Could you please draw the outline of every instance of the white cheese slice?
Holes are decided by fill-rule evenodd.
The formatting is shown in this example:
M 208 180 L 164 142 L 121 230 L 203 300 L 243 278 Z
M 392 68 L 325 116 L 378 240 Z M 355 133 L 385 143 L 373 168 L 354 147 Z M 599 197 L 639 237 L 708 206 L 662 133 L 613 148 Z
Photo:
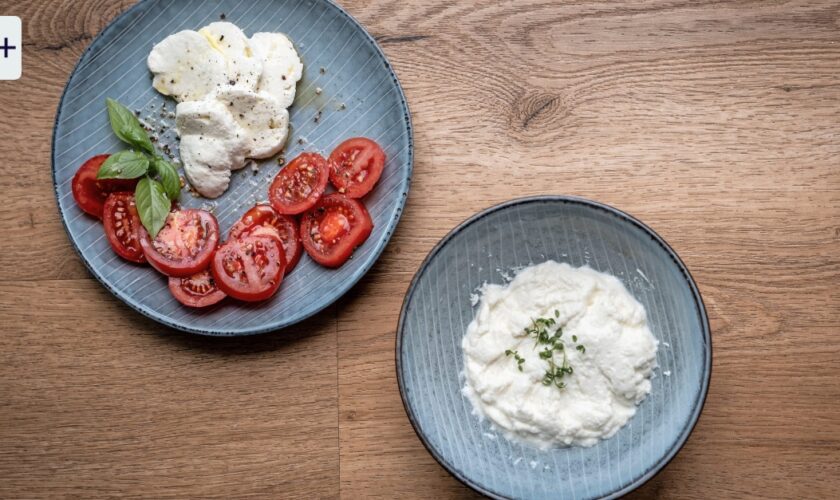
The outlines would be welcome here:
M 247 150 L 247 133 L 234 119 L 224 104 L 216 100 L 207 100 L 182 102 L 176 108 L 176 123 L 180 139 L 180 153 L 186 176 L 193 188 L 202 195 L 214 199 L 224 193 L 229 184 L 231 171 L 244 167 Z
M 289 118 L 288 111 L 278 103 L 273 96 L 265 92 L 257 92 L 235 87 L 226 87 L 214 93 L 213 97 L 224 105 L 246 134 L 246 157 L 257 159 L 268 158 L 278 153 L 283 147 L 287 138 Z
M 223 55 L 209 44 L 206 38 L 195 31 L 187 30 L 169 36 L 154 46 L 147 59 L 148 68 L 154 74 L 153 87 L 164 95 L 169 95 L 180 101 L 199 100 L 222 85 L 227 85 L 230 79 L 227 73 L 227 67 Z
M 255 53 L 262 62 L 263 72 L 257 87 L 258 91 L 268 92 L 274 96 L 282 107 L 287 108 L 291 106 L 295 98 L 296 84 L 302 78 L 303 64 L 291 41 L 283 33 L 255 33 L 250 40 Z
M 261 58 L 256 56 L 252 48 L 249 40 L 239 27 L 229 22 L 214 22 L 198 31 L 216 51 L 221 54 L 225 61 L 228 78 L 227 84 L 253 90 L 257 88 L 263 68 Z

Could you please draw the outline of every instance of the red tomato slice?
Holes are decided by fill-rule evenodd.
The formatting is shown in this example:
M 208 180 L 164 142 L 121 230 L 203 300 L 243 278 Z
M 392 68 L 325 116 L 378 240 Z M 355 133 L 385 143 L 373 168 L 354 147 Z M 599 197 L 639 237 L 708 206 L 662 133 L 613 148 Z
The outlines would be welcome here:
M 140 232 L 143 251 L 150 264 L 163 274 L 174 277 L 187 277 L 207 268 L 219 241 L 219 228 L 215 217 L 207 211 L 194 209 L 184 209 L 170 212 L 163 227 L 153 241 L 141 225 Z
M 142 225 L 138 215 L 133 194 L 129 192 L 110 193 L 104 204 L 102 217 L 105 233 L 112 248 L 122 258 L 135 263 L 142 263 L 146 262 L 140 240 L 140 229 Z
M 206 269 L 190 276 L 180 278 L 170 277 L 168 285 L 173 296 L 181 303 L 186 306 L 198 308 L 205 307 L 216 304 L 226 297 L 225 293 L 218 289 L 211 273 L 208 269 Z
M 92 157 L 81 166 L 74 176 L 72 183 L 72 190 L 74 198 L 80 209 L 91 215 L 102 218 L 105 201 L 110 193 L 122 191 L 132 192 L 139 179 L 124 180 L 120 179 L 111 179 L 97 180 L 96 176 L 100 167 L 110 155 L 105 154 Z
M 355 248 L 359 246 L 368 238 L 372 231 L 373 223 L 364 205 L 358 200 L 335 193 L 323 197 L 314 208 L 303 215 L 300 232 L 303 246 L 312 259 L 324 266 L 335 268 L 340 266 L 349 259 Z
M 285 251 L 286 263 L 285 274 L 289 274 L 299 261 L 303 251 L 300 240 L 298 224 L 293 217 L 277 213 L 270 205 L 256 205 L 244 214 L 242 218 L 231 228 L 228 239 L 238 239 L 244 236 L 255 235 L 263 235 L 272 236 L 279 239 Z
M 384 167 L 386 157 L 384 152 L 378 144 L 370 139 L 360 137 L 347 140 L 340 144 L 329 156 L 330 180 L 339 192 L 350 198 L 361 198 L 370 192 L 378 181 Z
M 240 300 L 252 302 L 265 300 L 275 294 L 283 279 L 285 264 L 285 254 L 279 241 L 275 237 L 261 236 L 245 236 L 239 239 L 232 239 L 219 246 L 212 260 L 211 270 L 218 287 L 227 294 Z
M 272 206 L 278 213 L 293 215 L 302 213 L 314 206 L 326 188 L 329 177 L 327 162 L 322 156 L 316 153 L 302 153 L 281 170 L 276 176 L 269 188 L 269 199 Z

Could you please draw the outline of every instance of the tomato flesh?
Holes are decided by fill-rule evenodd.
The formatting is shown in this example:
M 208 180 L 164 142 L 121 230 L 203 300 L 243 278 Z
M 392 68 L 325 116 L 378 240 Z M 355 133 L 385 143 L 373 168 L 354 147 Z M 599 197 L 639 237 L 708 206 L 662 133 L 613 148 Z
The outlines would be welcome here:
M 89 214 L 99 218 L 103 217 L 104 204 L 110 193 L 124 191 L 133 191 L 138 181 L 137 179 L 104 179 L 100 180 L 96 178 L 100 167 L 110 155 L 96 155 L 89 159 L 78 169 L 72 181 L 72 192 L 75 200 L 80 209 Z
M 299 235 L 298 225 L 293 217 L 277 213 L 270 205 L 256 205 L 245 213 L 242 217 L 230 230 L 229 239 L 237 239 L 244 236 L 253 235 L 271 236 L 279 239 L 285 252 L 286 262 L 285 274 L 289 274 L 299 261 L 303 251 Z
M 186 306 L 198 308 L 205 307 L 216 304 L 225 298 L 226 294 L 217 287 L 210 270 L 206 269 L 190 276 L 177 278 L 173 276 L 169 278 L 168 286 L 173 296 L 181 303 Z
M 126 260 L 137 263 L 147 262 L 140 242 L 140 229 L 142 225 L 138 215 L 133 194 L 128 192 L 110 193 L 104 204 L 102 218 L 106 236 L 113 250 L 121 257 Z
M 363 203 L 356 199 L 352 199 L 340 194 L 334 193 L 323 197 L 314 208 L 304 214 L 301 223 L 300 235 L 304 248 L 313 260 L 326 267 L 337 268 L 348 260 L 356 247 L 360 246 L 371 235 L 373 223 Z
M 345 214 L 338 212 L 329 212 L 324 215 L 323 219 L 319 222 L 318 227 L 320 233 L 320 237 L 327 241 L 336 241 L 351 231 L 351 229 L 349 220 Z
M 153 267 L 165 275 L 173 277 L 187 277 L 207 268 L 219 242 L 219 228 L 215 217 L 207 211 L 194 209 L 184 209 L 170 212 L 163 227 L 155 238 L 151 239 L 143 227 L 140 228 L 141 237 L 140 241 L 146 258 Z
M 376 142 L 366 138 L 359 137 L 346 140 L 337 147 L 329 156 L 330 180 L 339 192 L 350 198 L 361 198 L 370 192 L 381 177 L 386 158 L 384 151 Z
M 326 188 L 329 178 L 329 171 L 326 160 L 320 155 L 316 153 L 302 153 L 281 170 L 276 176 L 269 188 L 269 199 L 272 207 L 280 214 L 296 215 L 304 212 L 316 204 Z
M 230 239 L 219 247 L 212 260 L 211 271 L 220 290 L 237 299 L 252 302 L 265 300 L 274 295 L 282 282 L 285 266 L 285 254 L 281 244 L 275 237 L 259 236 L 245 236 L 238 239 Z

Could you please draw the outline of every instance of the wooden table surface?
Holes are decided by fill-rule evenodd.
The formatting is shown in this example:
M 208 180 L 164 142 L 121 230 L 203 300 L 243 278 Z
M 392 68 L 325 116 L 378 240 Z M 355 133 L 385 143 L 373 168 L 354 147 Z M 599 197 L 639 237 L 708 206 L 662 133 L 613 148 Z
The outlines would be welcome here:
M 72 249 L 58 216 L 51 183 L 49 154 L 55 109 L 71 69 L 90 40 L 132 0 L 0 0 L 0 15 L 20 15 L 24 24 L 24 77 L 0 87 L 0 497 L 346 497 L 466 498 L 474 495 L 447 474 L 424 449 L 409 424 L 399 398 L 394 369 L 395 328 L 402 298 L 423 257 L 452 227 L 476 211 L 512 197 L 545 193 L 576 194 L 614 205 L 644 220 L 670 242 L 694 274 L 707 306 L 713 330 L 714 369 L 706 408 L 688 444 L 665 470 L 633 495 L 638 498 L 835 497 L 840 489 L 840 31 L 840 4 L 836 1 L 746 1 L 554 2 L 550 1 L 348 0 L 343 5 L 379 39 L 405 87 L 416 130 L 416 172 L 403 220 L 378 264 L 347 296 L 318 317 L 285 331 L 252 338 L 216 339 L 179 334 L 140 316 L 109 294 L 88 273 Z

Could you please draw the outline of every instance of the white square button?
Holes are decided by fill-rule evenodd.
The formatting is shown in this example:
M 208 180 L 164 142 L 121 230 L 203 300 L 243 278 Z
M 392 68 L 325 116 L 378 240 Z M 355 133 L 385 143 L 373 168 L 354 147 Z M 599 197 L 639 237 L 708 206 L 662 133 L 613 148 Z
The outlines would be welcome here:
M 0 80 L 16 80 L 20 78 L 22 73 L 22 26 L 21 19 L 16 16 L 0 16 Z

